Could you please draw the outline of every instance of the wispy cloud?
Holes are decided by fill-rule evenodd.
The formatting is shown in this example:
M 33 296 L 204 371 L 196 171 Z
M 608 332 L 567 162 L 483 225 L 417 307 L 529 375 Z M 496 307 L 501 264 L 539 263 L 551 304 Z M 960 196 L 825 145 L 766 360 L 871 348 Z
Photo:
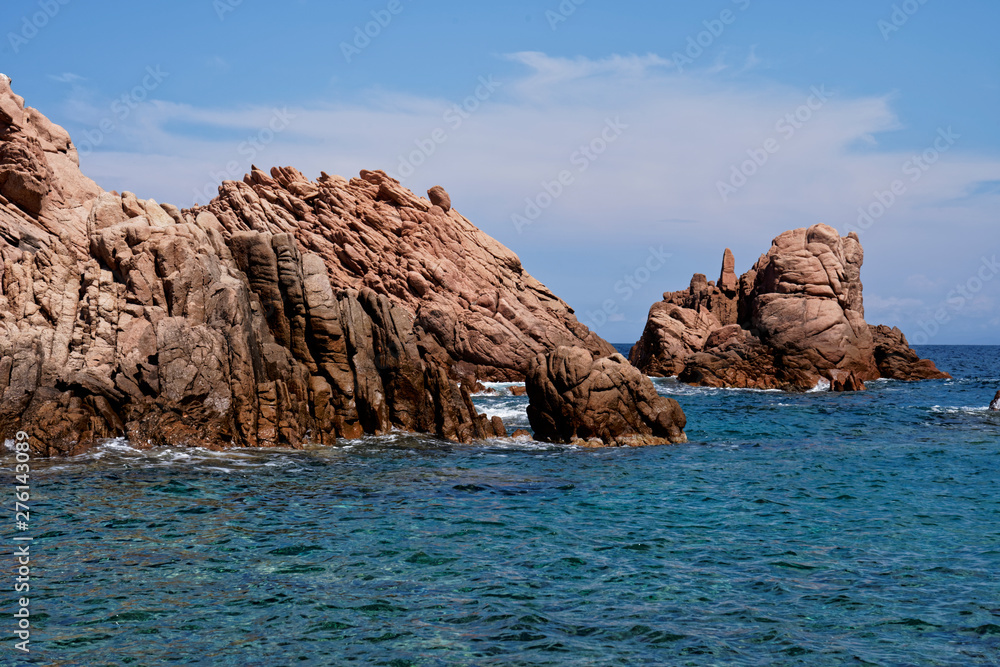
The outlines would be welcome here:
M 78 83 L 87 80 L 83 77 L 74 73 L 65 72 L 58 75 L 49 75 L 48 78 L 56 82 L 69 84 Z

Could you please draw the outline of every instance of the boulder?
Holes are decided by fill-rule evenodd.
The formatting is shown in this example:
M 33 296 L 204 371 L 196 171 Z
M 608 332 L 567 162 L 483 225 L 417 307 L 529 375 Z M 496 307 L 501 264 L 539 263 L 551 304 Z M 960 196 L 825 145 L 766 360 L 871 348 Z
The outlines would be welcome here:
M 858 379 L 854 372 L 840 369 L 833 369 L 828 372 L 828 376 L 830 384 L 830 391 L 835 392 L 842 392 L 865 391 L 866 387 L 862 381 Z
M 636 446 L 669 444 L 686 442 L 684 429 L 687 420 L 676 400 L 659 396 L 650 380 L 636 369 L 620 354 L 596 358 L 587 350 L 579 347 L 560 346 L 548 354 L 538 354 L 530 369 L 526 382 L 529 399 L 528 418 L 537 440 L 556 443 L 569 443 L 587 446 Z
M 865 382 L 882 377 L 909 380 L 950 377 L 912 351 L 897 328 L 871 327 L 865 322 L 860 274 L 864 254 L 856 233 L 841 238 L 833 228 L 822 224 L 786 232 L 775 238 L 769 251 L 746 273 L 736 280 L 732 253 L 726 249 L 718 286 L 696 273 L 687 290 L 664 294 L 664 300 L 652 306 L 643 335 L 631 352 L 630 359 L 640 370 L 652 375 L 677 374 L 681 381 L 704 386 L 799 390 L 808 390 L 824 378 L 841 390 L 863 390 Z
M 1000 391 L 998 391 L 990 404 L 989 409 L 992 411 L 1000 411 Z
M 903 332 L 899 328 L 880 325 L 870 327 L 875 345 L 874 355 L 881 377 L 892 379 L 910 381 L 928 379 L 946 379 L 951 377 L 948 373 L 940 372 L 932 361 L 920 358 L 910 346 Z

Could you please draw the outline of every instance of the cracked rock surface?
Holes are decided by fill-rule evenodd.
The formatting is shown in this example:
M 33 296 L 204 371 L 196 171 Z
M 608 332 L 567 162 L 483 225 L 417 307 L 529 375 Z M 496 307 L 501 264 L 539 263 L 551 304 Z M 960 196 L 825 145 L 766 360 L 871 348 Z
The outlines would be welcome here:
M 578 347 L 561 346 L 547 354 L 538 355 L 532 365 L 525 384 L 529 398 L 528 416 L 536 439 L 549 442 L 575 444 L 588 447 L 661 445 L 687 442 L 683 429 L 686 425 L 685 415 L 676 400 L 658 395 L 650 379 L 635 368 L 620 354 L 595 359 L 588 350 Z
M 750 271 L 737 278 L 732 253 L 726 250 L 719 282 L 709 282 L 703 274 L 696 274 L 687 290 L 664 294 L 664 300 L 653 305 L 643 334 L 630 353 L 630 359 L 641 371 L 654 376 L 677 376 L 681 381 L 702 386 L 798 390 L 809 389 L 825 378 L 835 390 L 863 390 L 864 382 L 882 377 L 904 380 L 944 378 L 949 376 L 915 354 L 900 330 L 865 323 L 860 275 L 864 254 L 856 233 L 841 238 L 834 228 L 821 224 L 782 233 Z
M 184 211 L 127 193 L 105 192 L 80 172 L 77 152 L 65 131 L 25 104 L 0 77 L 0 437 L 26 430 L 37 455 L 77 454 L 105 438 L 128 437 L 135 445 L 293 447 L 397 430 L 425 433 L 460 442 L 506 434 L 502 421 L 477 414 L 469 396 L 468 381 L 477 371 L 518 374 L 535 351 L 558 340 L 586 341 L 597 350 L 607 345 L 576 322 L 567 306 L 522 270 L 518 258 L 452 211 L 447 193 L 438 188 L 424 201 L 377 172 L 350 182 L 326 176 L 314 185 L 292 170 L 254 171 L 244 183 L 225 183 L 212 206 Z

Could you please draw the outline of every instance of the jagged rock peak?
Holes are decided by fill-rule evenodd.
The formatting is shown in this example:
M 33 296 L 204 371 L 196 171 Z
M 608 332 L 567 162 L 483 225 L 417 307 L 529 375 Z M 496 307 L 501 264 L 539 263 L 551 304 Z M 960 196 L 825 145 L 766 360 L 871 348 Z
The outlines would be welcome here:
M 719 285 L 713 285 L 697 274 L 688 290 L 664 294 L 664 300 L 652 306 L 644 333 L 629 357 L 638 368 L 652 375 L 678 375 L 682 381 L 710 386 L 809 389 L 825 378 L 837 389 L 862 389 L 866 381 L 884 377 L 909 380 L 948 377 L 927 360 L 920 360 L 897 329 L 869 326 L 865 321 L 860 275 L 864 254 L 856 233 L 841 238 L 835 229 L 823 223 L 781 233 L 752 269 L 736 280 L 732 253 L 726 249 Z
M 219 196 L 206 207 L 220 220 L 224 238 L 250 230 L 292 234 L 299 249 L 321 255 L 335 284 L 354 289 L 371 288 L 414 314 L 417 325 L 452 358 L 452 373 L 470 380 L 522 380 L 534 356 L 561 345 L 578 345 L 601 357 L 615 353 L 613 348 L 579 322 L 570 307 L 526 272 L 516 254 L 481 231 L 453 208 L 449 194 L 439 185 L 428 190 L 428 198 L 419 197 L 382 171 L 365 170 L 350 180 L 324 173 L 315 183 L 291 167 L 273 168 L 269 174 L 255 168 L 241 181 L 226 181 L 220 186 Z

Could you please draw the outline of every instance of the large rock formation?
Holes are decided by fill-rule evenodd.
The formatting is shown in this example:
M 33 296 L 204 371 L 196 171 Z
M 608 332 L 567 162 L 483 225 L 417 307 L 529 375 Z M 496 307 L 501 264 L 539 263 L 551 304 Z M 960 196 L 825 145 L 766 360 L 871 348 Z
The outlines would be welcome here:
M 254 168 L 243 182 L 223 182 L 218 198 L 208 206 L 222 224 L 223 238 L 246 231 L 293 235 L 300 249 L 322 256 L 333 283 L 355 289 L 370 288 L 416 315 L 416 322 L 453 360 L 452 370 L 460 377 L 474 377 L 479 380 L 521 380 L 534 356 L 560 345 L 580 345 L 601 356 L 614 353 L 613 348 L 578 322 L 571 309 L 523 269 L 517 255 L 478 229 L 452 208 L 450 197 L 440 186 L 430 189 L 429 199 L 419 198 L 381 171 L 364 171 L 352 180 L 324 174 L 314 183 L 292 168 L 273 169 L 270 175 Z
M 435 187 L 430 202 L 416 197 L 377 171 L 350 182 L 327 176 L 313 185 L 292 170 L 275 170 L 271 178 L 256 170 L 242 183 L 225 183 L 220 198 L 207 208 L 184 211 L 130 194 L 106 193 L 79 172 L 77 153 L 66 132 L 23 103 L 0 77 L 0 438 L 27 430 L 39 455 L 80 453 L 101 438 L 124 436 L 139 444 L 185 444 L 205 446 L 296 446 L 403 429 L 463 442 L 504 433 L 503 424 L 476 413 L 466 386 L 454 380 L 461 370 L 517 374 L 539 350 L 569 340 L 603 352 L 609 346 L 577 323 L 569 308 L 523 271 L 516 257 L 451 210 L 448 195 Z
M 529 398 L 528 416 L 536 439 L 547 442 L 580 444 L 586 446 L 632 446 L 655 445 L 687 442 L 683 431 L 687 420 L 676 400 L 659 396 L 650 380 L 636 369 L 620 354 L 596 359 L 586 349 L 562 346 L 547 354 L 538 354 L 525 381 Z
M 687 290 L 664 294 L 664 300 L 653 305 L 643 335 L 630 354 L 630 360 L 642 371 L 655 376 L 678 376 L 681 381 L 705 386 L 757 388 L 809 389 L 825 378 L 837 390 L 862 389 L 864 382 L 882 377 L 907 380 L 949 377 L 912 352 L 900 330 L 870 326 L 865 323 L 860 274 L 864 254 L 856 233 L 842 239 L 833 228 L 823 224 L 782 233 L 749 272 L 737 279 L 733 255 L 727 248 L 718 284 L 697 273 Z

